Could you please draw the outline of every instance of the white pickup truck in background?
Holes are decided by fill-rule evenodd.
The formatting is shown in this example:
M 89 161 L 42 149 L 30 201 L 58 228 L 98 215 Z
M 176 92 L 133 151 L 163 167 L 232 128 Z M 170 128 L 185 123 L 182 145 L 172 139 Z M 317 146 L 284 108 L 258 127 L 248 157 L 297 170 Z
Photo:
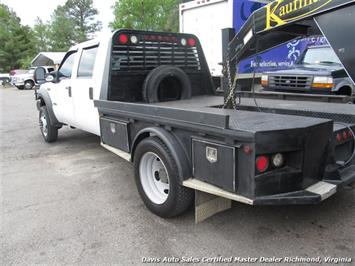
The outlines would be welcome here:
M 0 85 L 4 85 L 10 82 L 10 78 L 11 79 L 9 74 L 3 73 L 5 74 L 0 74 Z
M 36 85 L 34 79 L 34 74 L 36 67 L 30 67 L 26 73 L 16 74 L 13 76 L 12 77 L 11 81 L 12 85 L 16 86 L 19 90 L 27 89 L 29 90 L 33 88 Z M 50 66 L 43 66 L 43 68 L 46 72 L 47 73 L 54 71 L 54 67 Z

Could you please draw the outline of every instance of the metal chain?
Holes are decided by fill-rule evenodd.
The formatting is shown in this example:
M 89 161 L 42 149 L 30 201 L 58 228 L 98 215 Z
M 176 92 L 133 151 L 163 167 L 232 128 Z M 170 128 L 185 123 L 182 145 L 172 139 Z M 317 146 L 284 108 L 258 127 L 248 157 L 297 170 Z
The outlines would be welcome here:
M 230 63 L 229 56 L 226 57 L 226 62 L 227 74 L 229 90 L 229 94 L 224 103 L 223 108 L 226 108 L 229 101 L 231 101 L 234 109 L 238 108 L 235 100 L 235 93 L 237 78 L 236 74 L 232 84 L 232 80 L 230 67 Z

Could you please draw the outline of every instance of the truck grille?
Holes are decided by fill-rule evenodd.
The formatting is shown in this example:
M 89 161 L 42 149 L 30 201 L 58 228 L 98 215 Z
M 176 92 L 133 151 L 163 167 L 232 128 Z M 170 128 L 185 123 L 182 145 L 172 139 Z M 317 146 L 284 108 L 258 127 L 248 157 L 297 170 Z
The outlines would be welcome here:
M 200 60 L 198 56 L 198 52 L 196 47 L 183 46 L 176 43 L 170 43 L 158 41 L 148 41 L 142 40 L 136 45 L 113 45 L 111 71 L 149 71 L 161 65 L 170 65 L 178 67 L 182 69 L 186 72 L 200 71 L 201 67 Z
M 274 75 L 276 76 L 269 76 L 269 86 L 272 87 L 283 89 L 301 89 L 306 90 L 310 88 L 311 86 L 312 81 L 312 77 L 306 76 L 278 76 Z

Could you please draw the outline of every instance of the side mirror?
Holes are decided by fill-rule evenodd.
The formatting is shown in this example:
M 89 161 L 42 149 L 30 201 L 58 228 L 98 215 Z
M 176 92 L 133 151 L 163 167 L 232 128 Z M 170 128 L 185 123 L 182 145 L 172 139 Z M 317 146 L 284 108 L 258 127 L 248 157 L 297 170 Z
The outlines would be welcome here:
M 54 81 L 54 77 L 52 75 L 48 75 L 45 79 L 46 82 L 53 82 Z
M 46 76 L 45 78 L 46 72 L 46 70 L 42 67 L 37 67 L 34 73 L 34 77 L 35 83 L 40 85 L 46 82 Z

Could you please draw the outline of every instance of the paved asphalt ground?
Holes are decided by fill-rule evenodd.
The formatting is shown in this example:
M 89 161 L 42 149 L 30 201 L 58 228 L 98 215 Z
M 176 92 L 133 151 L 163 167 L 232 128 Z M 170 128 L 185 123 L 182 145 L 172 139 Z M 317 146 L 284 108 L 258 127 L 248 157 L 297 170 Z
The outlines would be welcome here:
M 220 256 L 231 257 L 277 257 L 292 256 L 305 257 L 330 256 L 355 258 L 355 192 L 353 188 L 347 188 L 318 206 L 255 207 L 235 203 L 232 209 L 217 215 L 197 225 L 194 224 L 194 214 L 192 210 L 180 217 L 165 220 L 154 215 L 147 210 L 140 199 L 134 183 L 132 165 L 100 147 L 99 138 L 81 131 L 64 128 L 60 130 L 58 142 L 47 145 L 42 139 L 38 126 L 38 113 L 36 109 L 32 91 L 19 91 L 13 88 L 0 88 L 1 109 L 0 135 L 1 159 L 0 165 L 1 177 L 1 233 L 0 238 L 1 248 L 0 265 L 19 264 L 141 264 L 143 257 L 163 258 L 164 256 L 187 257 L 192 256 L 196 258 Z

